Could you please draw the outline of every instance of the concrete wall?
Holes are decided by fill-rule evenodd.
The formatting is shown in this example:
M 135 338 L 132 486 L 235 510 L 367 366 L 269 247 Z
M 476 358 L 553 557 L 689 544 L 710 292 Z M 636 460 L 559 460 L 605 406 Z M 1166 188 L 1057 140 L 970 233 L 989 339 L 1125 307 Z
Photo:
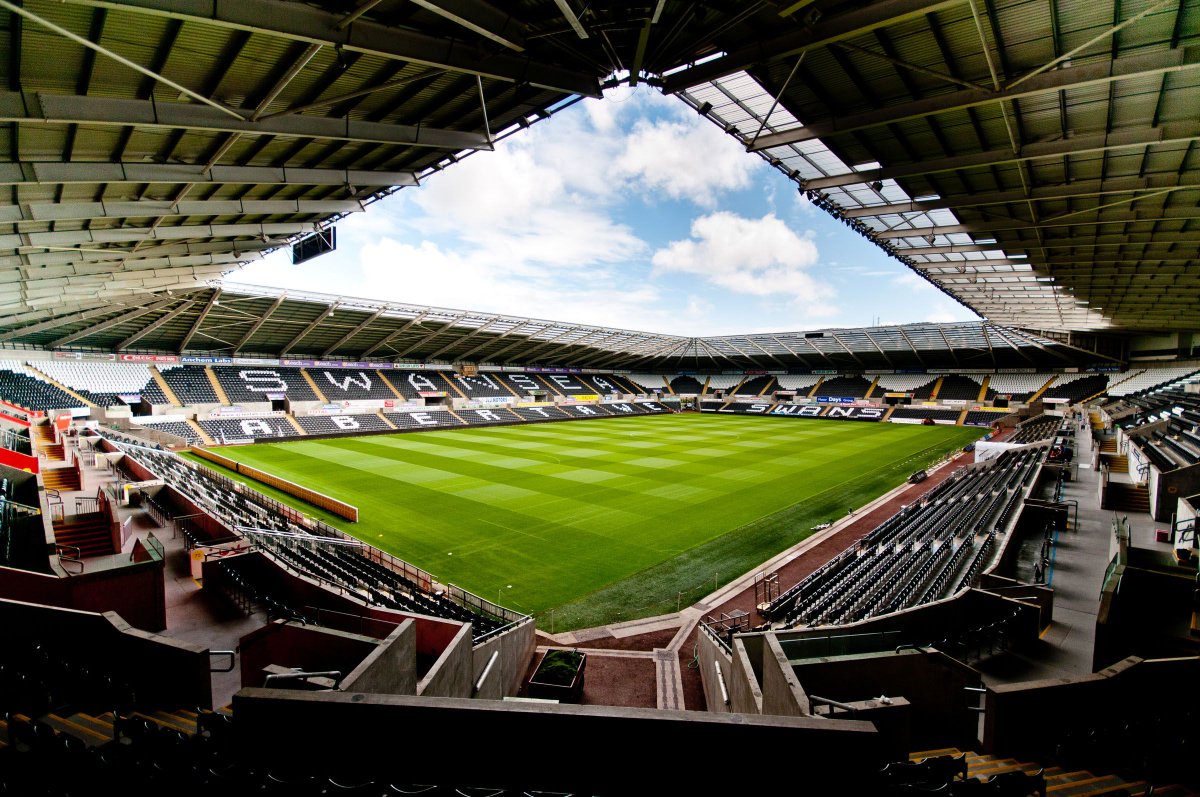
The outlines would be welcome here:
M 1158 712 L 1191 712 L 1193 717 L 1200 706 L 1200 697 L 1192 687 L 1200 677 L 1200 657 L 1148 660 L 1130 657 L 1096 673 L 1068 679 L 1053 679 L 990 687 L 985 696 L 986 712 L 982 751 L 993 755 L 1031 757 L 1050 752 L 1069 730 L 1092 727 L 1102 722 L 1111 722 L 1115 711 L 1128 716 L 1136 710 L 1143 709 Z
M 417 676 L 416 669 L 416 626 L 412 620 L 407 620 L 398 626 L 365 657 L 359 665 L 341 681 L 341 691 L 414 695 L 416 691 Z
M 1200 493 L 1200 463 L 1176 469 L 1159 477 L 1159 490 L 1150 496 L 1154 502 L 1153 518 L 1160 523 L 1169 523 L 1173 512 L 1178 511 L 1179 498 Z
M 472 653 L 472 626 L 463 624 L 438 659 L 416 686 L 416 694 L 421 696 L 467 698 L 471 697 L 473 693 L 474 659 Z
M 741 638 L 734 638 L 730 671 L 726 684 L 730 699 L 730 712 L 742 714 L 763 714 L 763 700 L 761 688 L 755 673 L 755 667 L 746 649 L 746 645 Z
M 299 625 L 279 620 L 243 636 L 239 641 L 241 682 L 243 686 L 261 686 L 267 674 L 267 668 L 273 665 L 306 671 L 338 671 L 344 676 L 356 670 L 366 657 L 377 649 L 378 639 L 326 628 Z
M 355 763 L 358 778 L 418 783 L 597 794 L 651 793 L 660 782 L 673 793 L 718 794 L 786 788 L 792 794 L 801 782 L 807 795 L 838 787 L 840 793 L 865 793 L 863 780 L 885 762 L 873 725 L 855 721 L 828 722 L 813 718 L 730 715 L 650 709 L 334 693 L 305 693 L 271 689 L 243 689 L 233 697 L 235 754 L 262 768 L 301 760 Z M 697 751 L 720 751 L 720 762 L 697 758 Z M 745 755 L 762 761 L 788 764 L 747 767 Z
M 474 650 L 474 667 L 473 680 L 478 682 L 494 653 L 499 654 L 476 696 L 480 698 L 493 699 L 516 695 L 520 689 L 536 645 L 536 627 L 533 621 L 529 620 L 476 646 Z
M 945 746 L 973 747 L 977 737 L 978 715 L 967 709 L 969 695 L 964 688 L 980 686 L 981 680 L 977 671 L 941 653 L 907 650 L 899 653 L 882 653 L 793 661 L 792 668 L 796 679 L 814 704 L 821 698 L 846 703 L 868 700 L 882 696 L 905 698 L 911 709 L 908 742 L 920 749 Z
M 713 713 L 729 713 L 731 710 L 727 702 L 728 688 L 722 693 L 718 672 L 724 684 L 728 684 L 732 668 L 731 656 L 705 632 L 698 631 L 696 637 L 698 660 L 707 711 Z
M 762 666 L 763 670 L 762 683 L 762 713 L 775 716 L 807 716 L 811 714 L 811 705 L 807 695 L 797 679 L 784 652 L 773 634 L 766 634 L 762 637 L 765 645 Z

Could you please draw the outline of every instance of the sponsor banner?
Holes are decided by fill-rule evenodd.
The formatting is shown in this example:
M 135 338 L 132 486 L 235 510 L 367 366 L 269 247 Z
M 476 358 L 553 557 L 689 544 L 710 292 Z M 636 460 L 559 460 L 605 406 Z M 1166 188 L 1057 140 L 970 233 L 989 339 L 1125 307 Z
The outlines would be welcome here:
M 383 409 L 387 410 L 406 411 L 423 409 L 425 405 L 413 402 L 400 402 L 392 400 L 383 400 Z
M 281 365 L 280 360 L 268 358 L 233 358 L 233 364 L 250 365 Z
M 817 396 L 816 399 L 818 403 L 835 404 L 852 404 L 856 400 L 852 397 L 840 396 Z
M 568 368 L 566 367 L 526 367 L 525 369 L 516 369 L 530 372 L 549 373 L 582 373 L 582 369 L 575 367 Z
M 213 364 L 221 364 L 226 365 L 233 364 L 233 359 L 228 357 L 191 356 L 184 356 L 180 358 L 180 362 L 186 364 L 202 364 L 206 365 Z
M 884 396 L 888 398 L 901 398 L 910 397 L 912 394 L 909 392 L 885 392 Z
M 275 392 L 264 393 L 265 398 L 272 401 L 285 399 L 287 393 Z
M 941 403 L 947 406 L 961 407 L 966 406 L 969 402 L 966 400 L 950 399 L 945 400 L 941 400 Z
M 179 361 L 178 357 L 174 355 L 125 354 L 119 354 L 119 360 L 126 362 L 165 363 L 175 363 Z
M 899 372 L 892 370 L 879 370 L 873 369 L 873 370 L 864 371 L 864 375 L 890 375 Z
M 418 395 L 423 398 L 433 398 L 446 397 L 448 392 L 442 391 L 418 391 Z
M 1038 369 L 1032 368 L 1006 368 L 1002 369 L 997 369 L 996 373 L 1005 374 L 1020 374 L 1039 373 Z
M 293 359 L 284 359 L 274 364 L 282 364 L 283 366 L 294 367 L 314 367 L 317 365 L 317 361 L 313 360 Z M 254 362 L 258 361 L 237 359 L 237 363 Z
M 954 368 L 952 369 L 927 369 L 925 373 L 936 374 L 989 374 L 993 373 L 993 369 Z
M 893 373 L 900 374 L 925 374 L 927 370 L 923 369 L 898 369 Z
M 587 402 L 592 402 L 599 401 L 600 397 L 598 394 L 579 394 L 573 397 L 578 401 Z
M 313 367 L 341 367 L 344 365 L 343 361 L 331 360 L 313 360 Z
M 187 417 L 179 414 L 172 414 L 168 415 L 143 416 L 135 416 L 130 419 L 132 423 L 137 425 L 152 426 L 158 423 L 181 422 L 186 422 Z
M 208 418 L 215 418 L 237 416 L 243 415 L 244 411 L 242 407 L 234 405 L 219 407 L 213 409 L 209 414 Z
M 812 374 L 817 375 L 836 375 L 840 373 L 840 372 L 836 370 L 831 370 L 826 369 L 822 370 L 815 370 L 811 371 Z
M 394 367 L 392 363 L 378 362 L 366 362 L 365 367 L 376 369 L 389 369 Z
M 54 351 L 53 355 L 55 359 L 63 359 L 89 361 L 114 361 L 118 358 L 115 354 L 95 353 L 87 353 L 63 351 Z
M 767 375 L 769 372 L 765 370 L 745 370 L 740 373 L 748 376 Z
M 553 402 L 518 402 L 514 405 L 517 407 L 545 407 L 554 406 Z
M 797 395 L 797 392 L 794 390 L 778 390 L 774 391 L 774 395 L 778 397 L 793 397 Z
M 485 406 L 507 405 L 515 402 L 515 397 L 510 396 L 508 397 L 501 396 L 499 397 L 476 397 L 470 400 L 472 405 Z
M 1087 372 L 1096 373 L 1118 373 L 1122 370 L 1120 366 L 1113 365 L 1111 366 L 1092 366 L 1085 369 Z
M 1071 400 L 1067 398 L 1053 397 L 1044 397 L 1039 400 L 1045 404 L 1069 404 Z
M 136 404 L 141 402 L 141 394 L 117 394 L 121 400 L 128 404 Z

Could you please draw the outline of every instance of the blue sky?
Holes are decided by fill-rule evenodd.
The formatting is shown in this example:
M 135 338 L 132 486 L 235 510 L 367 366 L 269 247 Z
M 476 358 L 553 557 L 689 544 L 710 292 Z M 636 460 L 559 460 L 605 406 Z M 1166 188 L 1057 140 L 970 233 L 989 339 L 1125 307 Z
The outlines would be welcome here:
M 495 152 L 478 152 L 427 180 L 420 188 L 406 188 L 338 224 L 338 251 L 294 267 L 289 252 L 279 251 L 229 276 L 233 282 L 684 335 L 713 335 L 931 321 L 974 320 L 973 314 L 804 199 L 789 180 L 677 100 L 644 86 L 609 90 L 601 100 L 586 100 L 499 143 Z

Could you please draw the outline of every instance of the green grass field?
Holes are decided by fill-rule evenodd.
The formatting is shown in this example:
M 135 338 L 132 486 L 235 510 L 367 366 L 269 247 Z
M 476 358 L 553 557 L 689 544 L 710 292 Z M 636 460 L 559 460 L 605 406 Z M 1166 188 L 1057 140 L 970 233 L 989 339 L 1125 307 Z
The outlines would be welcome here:
M 540 626 L 558 631 L 671 611 L 685 606 L 807 536 L 814 525 L 840 517 L 899 484 L 913 471 L 980 437 L 985 429 L 781 418 L 685 414 L 342 438 L 224 448 L 222 454 L 358 506 L 360 523 L 349 523 L 257 485 L 261 489 L 367 542 L 485 598 L 540 617 Z

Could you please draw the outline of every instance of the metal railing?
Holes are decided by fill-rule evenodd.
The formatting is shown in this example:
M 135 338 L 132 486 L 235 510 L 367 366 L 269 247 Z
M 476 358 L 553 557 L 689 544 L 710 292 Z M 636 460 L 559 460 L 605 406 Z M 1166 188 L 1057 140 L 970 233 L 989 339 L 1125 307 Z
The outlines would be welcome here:
M 79 566 L 78 574 L 84 572 L 85 566 L 82 560 L 81 550 L 78 546 L 74 546 L 59 544 L 55 544 L 56 555 L 58 555 L 60 564 L 75 564 Z M 64 566 L 64 570 L 68 569 Z
M 832 709 L 840 709 L 849 713 L 851 719 L 855 718 L 859 709 L 855 706 L 842 702 L 814 695 L 808 695 L 809 700 L 811 705 L 823 705 L 828 706 Z M 828 716 L 832 716 L 834 712 L 830 711 Z

